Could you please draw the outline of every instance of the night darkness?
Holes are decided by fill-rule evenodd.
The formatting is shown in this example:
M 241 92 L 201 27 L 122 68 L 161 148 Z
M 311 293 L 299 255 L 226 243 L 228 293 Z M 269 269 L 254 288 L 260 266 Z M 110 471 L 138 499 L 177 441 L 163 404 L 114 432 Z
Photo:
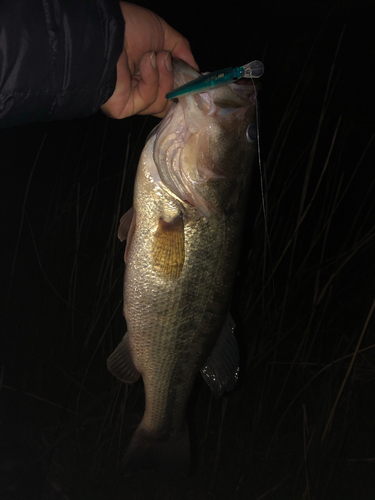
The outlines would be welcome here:
M 176 500 L 292 500 L 375 499 L 375 324 L 374 317 L 375 283 L 374 86 L 372 76 L 375 46 L 373 2 L 268 1 L 227 4 L 226 8 L 195 0 L 186 4 L 142 2 L 188 38 L 201 71 L 211 71 L 260 59 L 265 67 L 259 96 L 261 157 L 266 219 L 262 209 L 259 169 L 255 166 L 243 252 L 232 307 L 241 354 L 241 376 L 236 389 L 216 401 L 202 380 L 197 380 L 188 409 L 194 469 L 188 479 L 164 478 L 151 471 L 119 476 L 117 467 L 143 412 L 143 386 L 140 382 L 128 388 L 116 381 L 106 370 L 106 359 L 126 331 L 122 313 L 123 245 L 116 238 L 119 217 L 131 206 L 134 174 L 146 137 L 159 120 L 139 115 L 118 123 L 99 113 L 92 117 L 57 123 L 38 123 L 1 131 L 1 284 L 2 302 L 0 376 L 0 500 L 79 500 L 83 499 Z

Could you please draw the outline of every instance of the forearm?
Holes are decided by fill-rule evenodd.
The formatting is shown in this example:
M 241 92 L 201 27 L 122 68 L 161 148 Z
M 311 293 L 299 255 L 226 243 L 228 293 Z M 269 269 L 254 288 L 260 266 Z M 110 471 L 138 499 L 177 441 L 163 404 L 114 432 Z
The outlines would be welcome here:
M 93 114 L 110 97 L 116 82 L 116 64 L 123 49 L 124 29 L 124 20 L 117 0 L 78 0 L 70 1 L 12 0 L 0 0 L 0 128 L 33 121 L 61 120 Z

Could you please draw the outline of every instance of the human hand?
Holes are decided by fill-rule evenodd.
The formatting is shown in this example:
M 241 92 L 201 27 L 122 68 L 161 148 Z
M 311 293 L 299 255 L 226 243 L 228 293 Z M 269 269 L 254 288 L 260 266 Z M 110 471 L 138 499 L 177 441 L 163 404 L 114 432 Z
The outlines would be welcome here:
M 164 117 L 171 105 L 165 98 L 165 94 L 173 89 L 173 72 L 171 62 L 171 57 L 180 58 L 198 70 L 198 67 L 191 52 L 189 42 L 155 13 L 142 7 L 125 2 L 119 2 L 125 21 L 124 49 L 117 63 L 117 79 L 114 93 L 102 107 L 102 111 L 113 118 L 120 119 L 136 114 L 152 114 L 158 117 Z

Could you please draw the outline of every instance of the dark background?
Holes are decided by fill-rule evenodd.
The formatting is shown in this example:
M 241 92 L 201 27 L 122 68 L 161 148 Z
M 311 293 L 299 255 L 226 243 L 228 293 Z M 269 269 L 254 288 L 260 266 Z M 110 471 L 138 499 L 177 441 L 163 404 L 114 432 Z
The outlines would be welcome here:
M 375 376 L 373 303 L 374 299 L 374 83 L 374 7 L 372 1 L 300 2 L 295 1 L 230 3 L 224 9 L 211 2 L 145 4 L 188 38 L 201 71 L 211 71 L 260 59 L 266 65 L 259 96 L 262 178 L 265 188 L 266 218 L 269 240 L 265 236 L 265 217 L 261 208 L 260 178 L 255 168 L 242 264 L 232 306 L 241 350 L 241 377 L 236 390 L 217 401 L 199 379 L 195 388 L 189 412 L 193 454 L 193 474 L 189 479 L 164 480 L 150 471 L 118 478 L 117 465 L 142 414 L 143 386 L 124 388 L 109 375 L 104 362 L 124 333 L 122 310 L 123 245 L 116 238 L 118 219 L 130 206 L 136 165 L 146 137 L 158 119 L 136 116 L 118 123 L 102 115 L 63 123 L 33 124 L 0 132 L 2 225 L 1 232 L 2 327 L 0 433 L 0 490 L 2 499 L 162 498 L 267 499 L 375 498 L 374 389 Z

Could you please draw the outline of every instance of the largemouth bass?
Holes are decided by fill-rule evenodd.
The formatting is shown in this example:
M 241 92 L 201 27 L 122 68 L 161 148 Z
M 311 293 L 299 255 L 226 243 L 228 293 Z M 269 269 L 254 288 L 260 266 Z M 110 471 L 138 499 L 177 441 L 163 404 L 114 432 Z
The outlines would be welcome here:
M 127 241 L 125 253 L 124 310 L 128 332 L 108 360 L 108 369 L 124 383 L 133 383 L 142 375 L 145 392 L 145 412 L 125 454 L 124 465 L 131 469 L 152 468 L 166 473 L 187 474 L 190 462 L 190 448 L 185 411 L 196 375 L 200 370 L 216 396 L 233 387 L 238 375 L 238 350 L 233 331 L 233 322 L 229 315 L 229 306 L 238 262 L 252 161 L 256 153 L 256 137 L 255 116 L 256 93 L 253 81 L 246 85 L 233 84 L 203 93 L 181 97 L 149 137 L 141 156 L 136 176 L 133 207 L 120 221 L 119 238 Z M 195 70 L 182 61 L 174 61 L 175 88 L 199 76 Z

